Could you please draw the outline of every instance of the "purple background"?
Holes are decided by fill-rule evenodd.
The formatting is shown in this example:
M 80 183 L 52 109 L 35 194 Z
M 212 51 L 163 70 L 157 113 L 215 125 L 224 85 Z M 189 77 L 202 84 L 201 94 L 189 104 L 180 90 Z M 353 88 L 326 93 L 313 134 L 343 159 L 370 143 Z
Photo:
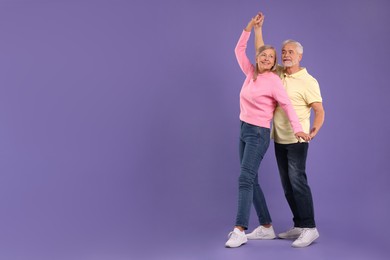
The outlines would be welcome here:
M 129 259 L 241 259 L 246 258 L 283 259 L 387 259 L 389 254 L 390 185 L 389 168 L 389 89 L 387 81 L 390 32 L 390 2 L 386 0 L 272 1 L 212 0 L 208 1 L 192 0 L 51 0 L 1 0 L 0 5 L 0 210 L 0 259 L 118 260 Z M 290 240 L 253 241 L 239 249 L 224 249 L 226 238 L 234 223 L 237 199 L 239 111 L 239 93 L 244 77 L 236 62 L 233 50 L 243 28 L 259 9 L 266 14 L 264 29 L 265 40 L 279 49 L 282 41 L 290 37 L 300 41 L 306 47 L 302 64 L 320 83 L 326 111 L 326 122 L 318 137 L 311 143 L 308 160 L 308 174 L 314 197 L 317 223 L 321 236 L 316 244 L 301 251 L 290 247 Z M 272 144 L 260 168 L 260 177 L 277 233 L 291 226 L 291 215 L 281 189 Z M 258 226 L 253 211 L 250 229 Z M 251 38 L 248 51 L 252 58 L 254 53 Z

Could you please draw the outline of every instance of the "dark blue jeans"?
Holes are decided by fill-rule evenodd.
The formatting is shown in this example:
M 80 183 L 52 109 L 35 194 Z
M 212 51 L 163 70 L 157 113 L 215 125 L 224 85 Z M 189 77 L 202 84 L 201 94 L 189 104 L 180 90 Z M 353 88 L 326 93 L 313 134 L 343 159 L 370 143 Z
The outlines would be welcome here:
M 312 228 L 316 226 L 314 218 L 314 210 L 311 190 L 308 184 L 306 173 L 306 161 L 309 144 L 307 143 L 281 144 L 275 143 L 275 152 L 281 180 L 285 195 L 293 215 L 294 226 L 304 228 Z
M 258 183 L 258 170 L 261 162 L 269 146 L 270 140 L 270 129 L 256 126 L 241 121 L 241 126 L 239 148 L 240 161 L 241 167 L 239 179 L 239 189 L 238 208 L 236 220 L 236 226 L 240 226 L 247 230 L 251 206 L 253 202 L 256 211 L 261 225 L 272 223 L 264 195 Z

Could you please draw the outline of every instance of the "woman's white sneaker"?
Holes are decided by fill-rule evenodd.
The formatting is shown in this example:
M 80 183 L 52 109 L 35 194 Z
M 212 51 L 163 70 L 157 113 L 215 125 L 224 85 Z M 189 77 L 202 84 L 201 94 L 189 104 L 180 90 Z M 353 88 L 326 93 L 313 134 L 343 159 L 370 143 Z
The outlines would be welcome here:
M 300 248 L 309 246 L 309 245 L 319 237 L 319 234 L 316 228 L 303 228 L 303 230 L 300 236 L 292 243 L 292 247 Z
M 274 230 L 272 226 L 268 228 L 265 227 L 260 225 L 250 233 L 245 236 L 250 240 L 261 239 L 272 239 L 276 238 L 276 236 Z
M 229 237 L 228 241 L 225 244 L 225 246 L 231 248 L 235 248 L 240 246 L 246 243 L 247 242 L 247 238 L 244 231 L 240 231 L 238 228 L 234 228 L 234 230 L 233 231 L 229 233 L 228 237 Z

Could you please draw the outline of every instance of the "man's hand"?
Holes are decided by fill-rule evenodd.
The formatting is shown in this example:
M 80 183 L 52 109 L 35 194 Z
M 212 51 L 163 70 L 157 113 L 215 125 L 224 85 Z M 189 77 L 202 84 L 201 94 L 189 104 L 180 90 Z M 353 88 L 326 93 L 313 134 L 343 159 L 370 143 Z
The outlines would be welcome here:
M 323 106 L 321 102 L 315 102 L 309 105 L 313 108 L 314 114 L 313 126 L 311 130 L 310 131 L 310 136 L 312 140 L 318 133 L 324 122 L 325 112 Z
M 259 27 L 262 27 L 264 20 L 264 15 L 260 12 L 255 16 L 254 20 L 255 18 L 255 23 L 254 25 L 255 29 Z
M 318 131 L 316 128 L 317 127 L 313 127 L 310 131 L 310 138 L 312 139 L 317 135 Z

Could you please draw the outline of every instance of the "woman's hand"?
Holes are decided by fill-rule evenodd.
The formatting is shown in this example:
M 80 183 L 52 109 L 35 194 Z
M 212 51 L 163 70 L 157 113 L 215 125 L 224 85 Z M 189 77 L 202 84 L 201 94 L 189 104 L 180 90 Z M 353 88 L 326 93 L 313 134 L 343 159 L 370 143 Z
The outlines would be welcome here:
M 248 23 L 245 29 L 245 31 L 250 32 L 254 26 L 262 26 L 264 19 L 264 18 L 263 14 L 259 12 L 255 17 L 251 18 L 251 19 Z
M 297 132 L 295 135 L 295 136 L 298 140 L 299 142 L 303 141 L 300 139 L 302 139 L 307 142 L 311 140 L 311 139 L 310 135 L 303 132 Z

